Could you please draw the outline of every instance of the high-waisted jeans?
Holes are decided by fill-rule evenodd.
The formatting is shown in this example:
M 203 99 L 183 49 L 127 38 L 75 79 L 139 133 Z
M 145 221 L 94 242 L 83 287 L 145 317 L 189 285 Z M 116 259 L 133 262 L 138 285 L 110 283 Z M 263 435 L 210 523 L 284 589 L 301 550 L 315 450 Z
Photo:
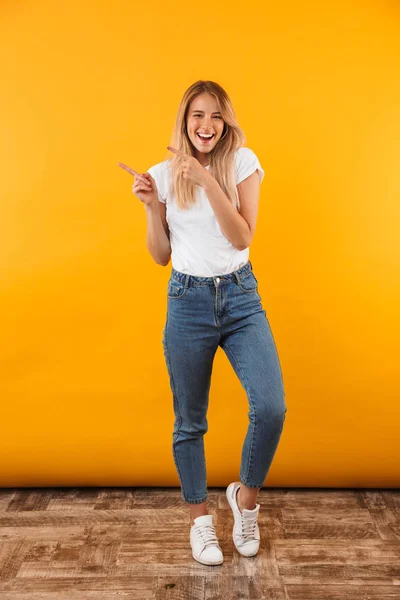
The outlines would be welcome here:
M 172 439 L 173 456 L 180 481 L 183 501 L 190 503 L 201 503 L 207 499 L 206 468 L 203 436 L 208 431 L 207 412 L 213 360 L 218 347 L 222 347 L 246 392 L 250 408 L 248 428 L 243 445 L 239 478 L 241 483 L 249 487 L 262 487 L 278 445 L 287 411 L 280 363 L 270 326 L 258 292 L 258 283 L 249 260 L 244 266 L 226 275 L 207 277 L 194 276 L 177 271 L 173 268 L 168 283 L 167 317 L 163 334 L 164 353 L 168 370 L 173 400 L 175 418 Z

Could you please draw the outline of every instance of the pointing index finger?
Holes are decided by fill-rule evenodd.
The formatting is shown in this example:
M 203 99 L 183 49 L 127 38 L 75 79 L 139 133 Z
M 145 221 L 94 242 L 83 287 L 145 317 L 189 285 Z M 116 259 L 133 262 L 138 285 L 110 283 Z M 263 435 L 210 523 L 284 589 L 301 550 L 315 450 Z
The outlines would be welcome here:
M 180 156 L 184 157 L 188 157 L 189 155 L 182 151 L 178 149 L 174 148 L 171 146 L 167 146 L 167 150 L 168 149 L 172 152 L 179 155 Z
M 141 176 L 140 174 L 130 167 L 124 164 L 119 162 L 118 165 L 142 181 L 146 183 L 148 183 L 148 180 Z

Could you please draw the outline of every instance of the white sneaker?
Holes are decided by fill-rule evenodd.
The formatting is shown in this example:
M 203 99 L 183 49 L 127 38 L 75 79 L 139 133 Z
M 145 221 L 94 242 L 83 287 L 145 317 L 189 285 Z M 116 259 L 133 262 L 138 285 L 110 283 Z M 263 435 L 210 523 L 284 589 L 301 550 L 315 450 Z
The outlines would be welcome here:
M 240 481 L 229 484 L 226 490 L 226 495 L 234 516 L 234 524 L 232 537 L 236 548 L 240 554 L 247 557 L 253 556 L 258 553 L 260 542 L 260 534 L 257 522 L 260 504 L 256 504 L 255 508 L 251 510 L 245 509 L 241 512 L 238 507 L 236 493 L 241 485 Z
M 218 565 L 223 563 L 223 556 L 221 548 L 220 548 L 213 523 L 213 515 L 207 514 L 194 519 L 194 524 L 190 530 L 190 541 L 192 549 L 192 555 L 194 559 L 203 564 L 210 565 Z

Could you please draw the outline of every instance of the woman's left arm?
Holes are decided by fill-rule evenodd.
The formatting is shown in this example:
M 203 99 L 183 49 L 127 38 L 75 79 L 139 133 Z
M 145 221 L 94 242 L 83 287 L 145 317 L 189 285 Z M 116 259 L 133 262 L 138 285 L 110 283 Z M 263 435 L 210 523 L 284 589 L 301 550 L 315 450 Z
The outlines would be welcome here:
M 240 203 L 240 209 L 238 212 L 225 194 L 216 180 L 210 173 L 203 186 L 214 212 L 222 232 L 235 248 L 242 250 L 246 249 L 250 244 L 254 235 L 257 220 L 260 189 L 260 177 L 258 171 L 254 171 L 251 175 L 237 185 Z

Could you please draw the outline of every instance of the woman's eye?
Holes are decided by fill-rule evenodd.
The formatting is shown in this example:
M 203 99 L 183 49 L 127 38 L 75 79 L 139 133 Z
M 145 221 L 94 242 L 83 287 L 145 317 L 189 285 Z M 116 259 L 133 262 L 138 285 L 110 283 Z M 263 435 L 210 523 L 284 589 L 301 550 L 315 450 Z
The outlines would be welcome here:
M 201 115 L 195 114 L 194 117 L 199 117 L 200 119 Z M 222 117 L 221 116 L 217 116 L 216 114 L 215 118 L 221 119 Z

